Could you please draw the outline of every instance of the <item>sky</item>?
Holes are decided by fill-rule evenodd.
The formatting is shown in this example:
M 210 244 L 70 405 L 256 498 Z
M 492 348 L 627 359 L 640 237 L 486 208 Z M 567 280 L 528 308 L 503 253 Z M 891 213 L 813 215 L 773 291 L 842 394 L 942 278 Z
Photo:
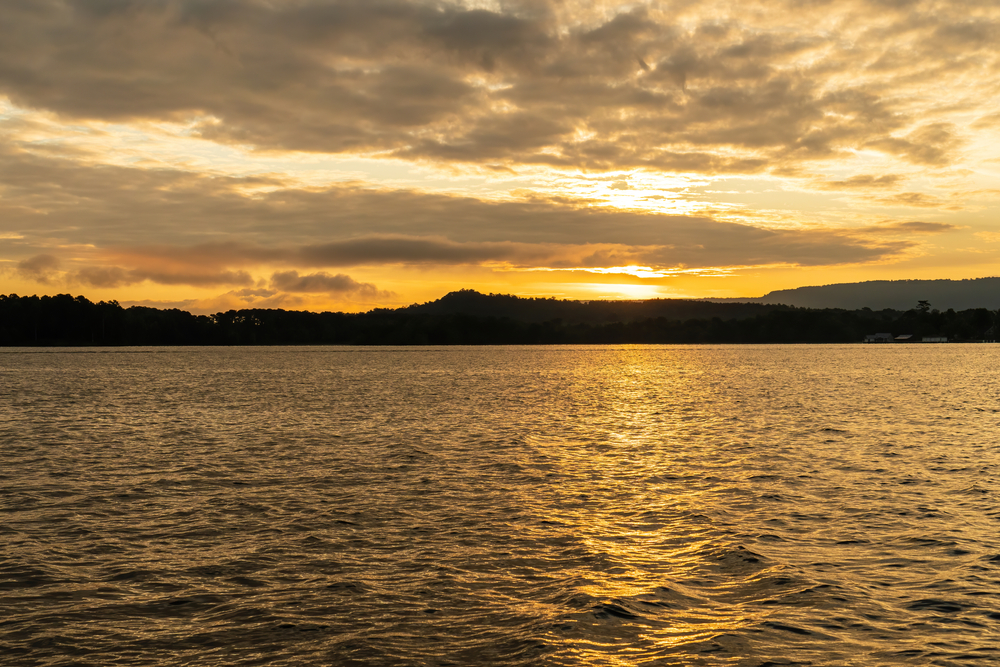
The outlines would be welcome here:
M 360 311 L 430 301 L 456 289 L 568 299 L 622 299 L 760 296 L 771 290 L 863 280 L 965 278 L 996 276 L 1000 255 L 1000 5 L 994 0 L 815 0 L 615 2 L 560 0 L 431 1 L 375 0 L 4 0 L 0 5 L 0 294 L 82 294 L 90 299 L 211 313 L 238 307 Z

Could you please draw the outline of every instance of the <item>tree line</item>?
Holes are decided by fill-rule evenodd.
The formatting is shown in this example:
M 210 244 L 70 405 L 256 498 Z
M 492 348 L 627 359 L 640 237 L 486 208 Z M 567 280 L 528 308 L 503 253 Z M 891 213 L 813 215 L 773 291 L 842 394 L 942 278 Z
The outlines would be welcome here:
M 909 311 L 820 309 L 668 300 L 636 302 L 576 302 L 482 294 L 464 290 L 427 304 L 397 309 L 377 309 L 364 313 L 288 311 L 280 309 L 243 309 L 198 316 L 182 310 L 133 306 L 126 308 L 115 301 L 92 302 L 82 296 L 0 296 L 0 346 L 281 345 L 345 344 L 350 345 L 463 345 L 617 343 L 854 343 L 873 333 L 911 334 L 916 341 L 925 336 L 946 336 L 953 341 L 995 339 L 999 312 L 984 308 L 938 311 L 923 303 Z M 684 316 L 692 312 L 704 314 L 699 317 Z

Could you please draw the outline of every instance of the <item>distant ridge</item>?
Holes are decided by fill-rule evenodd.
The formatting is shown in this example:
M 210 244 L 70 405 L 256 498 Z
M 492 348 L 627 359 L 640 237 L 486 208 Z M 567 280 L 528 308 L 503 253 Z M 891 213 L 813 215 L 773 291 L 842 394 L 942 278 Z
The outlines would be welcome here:
M 838 308 L 855 310 L 863 308 L 905 310 L 914 308 L 919 300 L 929 301 L 932 308 L 944 311 L 948 309 L 961 310 L 976 308 L 1000 309 L 1000 276 L 963 280 L 885 280 L 812 286 L 773 291 L 759 298 L 712 300 L 719 301 L 785 305 L 808 308 Z

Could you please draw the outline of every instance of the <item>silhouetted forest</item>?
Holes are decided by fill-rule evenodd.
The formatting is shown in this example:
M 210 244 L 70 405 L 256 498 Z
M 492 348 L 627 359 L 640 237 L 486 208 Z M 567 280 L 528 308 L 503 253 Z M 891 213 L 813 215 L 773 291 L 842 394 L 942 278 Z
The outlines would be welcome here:
M 910 310 L 857 310 L 796 308 L 790 306 L 660 299 L 644 301 L 566 301 L 483 294 L 464 289 L 428 303 L 397 309 L 378 309 L 365 313 L 313 312 L 260 309 L 233 310 L 208 316 L 178 310 L 133 306 L 126 308 L 114 301 L 94 303 L 82 296 L 0 296 L 0 346 L 288 345 L 319 344 L 388 345 L 630 343 L 853 343 L 872 333 L 912 334 L 916 340 L 924 336 L 946 336 L 954 342 L 997 338 L 998 313 L 984 308 L 940 312 L 924 302 Z

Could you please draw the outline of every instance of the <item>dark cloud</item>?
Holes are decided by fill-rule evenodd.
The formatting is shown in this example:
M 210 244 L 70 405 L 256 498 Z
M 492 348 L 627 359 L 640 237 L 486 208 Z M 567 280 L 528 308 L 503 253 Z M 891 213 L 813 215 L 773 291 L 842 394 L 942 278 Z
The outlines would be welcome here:
M 502 61 L 520 69 L 531 68 L 545 55 L 553 39 L 537 21 L 480 9 L 444 11 L 439 21 L 424 26 L 423 33 L 431 44 L 437 43 L 445 49 L 453 51 L 461 56 L 463 61 L 479 67 L 488 72 L 493 72 Z
M 187 272 L 196 267 L 253 266 L 263 263 L 309 267 L 346 267 L 399 265 L 408 266 L 453 266 L 503 262 L 521 265 L 525 264 L 538 265 L 552 259 L 560 245 L 504 242 L 458 242 L 438 237 L 368 236 L 324 243 L 314 243 L 298 246 L 269 246 L 232 242 L 182 246 L 163 244 L 133 247 L 118 247 L 108 251 L 110 257 L 124 263 L 172 267 L 179 272 Z M 327 291 L 353 284 L 348 276 L 319 274 L 300 276 L 294 272 L 279 272 L 272 275 L 272 284 L 286 286 L 293 284 L 313 286 L 292 291 L 314 291 L 311 287 L 324 286 L 320 291 Z M 149 273 L 148 268 L 125 275 L 141 280 Z
M 60 262 L 58 258 L 50 254 L 38 254 L 28 259 L 18 262 L 16 269 L 17 273 L 22 277 L 39 282 L 43 284 L 49 284 L 54 278 L 56 273 L 60 267 Z
M 975 18 L 956 23 L 947 23 L 936 28 L 933 34 L 935 43 L 939 45 L 948 45 L 963 51 L 967 51 L 976 47 L 987 47 L 994 48 L 1000 39 L 1000 23 L 992 20 L 981 18 Z
M 818 182 L 817 185 L 820 189 L 829 190 L 877 190 L 892 189 L 896 187 L 902 179 L 901 175 L 891 174 L 885 174 L 880 176 L 870 175 L 856 175 L 844 180 Z
M 951 231 L 955 231 L 962 228 L 958 226 L 946 223 L 940 223 L 917 221 L 910 221 L 891 224 L 885 227 L 913 233 L 928 234 L 933 234 Z
M 946 223 L 915 221 L 907 221 L 903 222 L 895 222 L 858 229 L 857 234 L 870 234 L 874 236 L 883 238 L 887 235 L 906 235 L 937 234 L 959 230 L 963 227 Z
M 250 285 L 254 282 L 250 274 L 245 271 L 219 270 L 215 271 L 190 271 L 152 270 L 140 268 L 128 269 L 116 266 L 92 266 L 83 268 L 73 274 L 73 279 L 83 284 L 100 288 L 111 288 L 140 283 L 146 281 L 166 285 L 184 285 L 200 287 L 210 287 L 236 285 Z
M 960 142 L 954 135 L 952 125 L 943 123 L 933 123 L 919 128 L 904 137 L 887 137 L 869 142 L 868 147 L 875 148 L 904 158 L 912 163 L 933 166 L 944 166 L 952 160 L 954 150 L 958 147 Z
M 828 266 L 841 264 L 874 262 L 887 259 L 913 246 L 909 242 L 880 240 L 870 243 L 859 241 L 847 232 L 818 231 L 765 230 L 749 227 L 744 233 L 716 239 L 709 252 L 698 252 L 705 249 L 667 247 L 651 253 L 645 258 L 650 265 L 694 267 L 707 267 L 712 265 L 700 259 L 699 255 L 709 255 L 727 260 L 713 264 L 717 266 L 764 266 L 778 264 L 790 264 L 800 266 Z
M 395 295 L 390 292 L 379 290 L 374 284 L 358 282 L 346 274 L 339 274 L 333 275 L 324 272 L 302 275 L 293 270 L 273 273 L 271 277 L 271 284 L 274 289 L 285 292 L 308 293 L 322 293 L 338 295 L 350 295 L 357 298 L 370 299 L 384 299 L 391 298 Z
M 940 166 L 954 159 L 957 133 L 924 117 L 898 82 L 857 78 L 861 71 L 949 72 L 953 76 L 978 72 L 993 53 L 998 27 L 986 4 L 966 21 L 968 3 L 942 2 L 933 5 L 775 2 L 756 9 L 773 19 L 792 12 L 800 19 L 798 31 L 756 17 L 754 8 L 728 17 L 687 2 L 683 24 L 677 12 L 636 5 L 615 13 L 562 2 L 504 3 L 494 10 L 435 0 L 301 0 L 294 2 L 168 0 L 8 0 L 0 5 L 0 92 L 22 107 L 51 110 L 66 117 L 125 121 L 139 118 L 201 121 L 197 131 L 205 138 L 262 148 L 365 153 L 451 161 L 570 166 L 590 169 L 642 167 L 707 173 L 779 170 L 867 146 L 916 164 Z M 880 12 L 880 20 L 868 30 L 869 12 Z M 815 30 L 804 29 L 811 11 L 817 18 Z M 820 22 L 834 9 L 840 19 Z
M 298 260 L 314 266 L 347 266 L 393 264 L 419 265 L 424 264 L 444 265 L 471 264 L 493 261 L 515 260 L 533 246 L 513 243 L 459 243 L 439 238 L 383 237 L 365 237 L 305 247 L 294 253 Z
M 89 286 L 101 288 L 112 288 L 141 282 L 141 278 L 134 278 L 129 271 L 117 266 L 93 266 L 80 269 L 74 276 L 76 281 Z
M 196 272 L 183 272 L 161 271 L 137 269 L 130 272 L 133 277 L 161 284 L 168 285 L 210 286 L 227 285 L 233 285 L 237 286 L 254 284 L 254 280 L 248 272 L 231 270 Z
M 96 266 L 82 268 L 71 276 L 77 282 L 96 288 L 112 288 L 135 284 L 145 281 L 167 285 L 185 285 L 205 287 L 252 285 L 254 281 L 246 271 L 223 270 L 194 272 L 182 270 L 160 271 L 141 269 L 127 269 L 116 266 Z M 324 272 L 302 275 L 293 270 L 273 273 L 270 281 L 271 289 L 249 287 L 229 292 L 232 296 L 270 298 L 281 292 L 306 293 L 321 293 L 365 299 L 390 299 L 395 296 L 392 292 L 380 290 L 373 284 L 359 282 L 344 274 L 331 275 Z M 189 264 L 195 265 L 207 263 L 211 266 L 223 266 L 228 263 L 243 264 L 251 261 L 260 254 L 253 249 L 233 245 L 225 249 L 219 246 L 181 249 L 163 247 L 156 249 L 145 249 L 145 259 L 155 262 L 170 258 L 175 266 L 184 264 L 178 254 Z M 144 250 L 139 250 L 134 256 L 141 256 Z
M 948 206 L 949 203 L 934 195 L 921 192 L 906 192 L 888 197 L 882 197 L 872 200 L 885 206 L 899 206 L 915 208 L 939 208 Z

